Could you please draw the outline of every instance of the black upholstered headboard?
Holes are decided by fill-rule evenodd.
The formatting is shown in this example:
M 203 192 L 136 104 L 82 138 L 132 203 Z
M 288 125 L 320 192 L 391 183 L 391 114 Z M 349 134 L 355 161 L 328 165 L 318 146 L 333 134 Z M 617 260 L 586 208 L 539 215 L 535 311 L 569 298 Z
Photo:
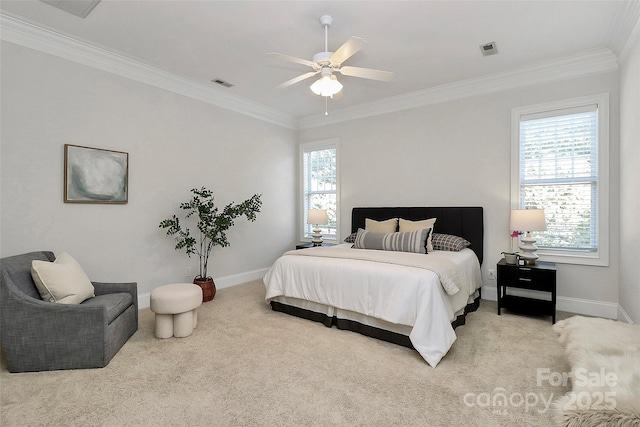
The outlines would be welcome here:
M 432 218 L 437 218 L 434 229 L 435 233 L 450 234 L 462 237 L 471 242 L 470 248 L 475 252 L 481 264 L 483 260 L 483 207 L 355 207 L 352 211 L 352 232 L 356 232 L 360 228 L 365 228 L 365 219 L 368 218 L 380 221 L 392 218 L 401 218 L 414 221 Z

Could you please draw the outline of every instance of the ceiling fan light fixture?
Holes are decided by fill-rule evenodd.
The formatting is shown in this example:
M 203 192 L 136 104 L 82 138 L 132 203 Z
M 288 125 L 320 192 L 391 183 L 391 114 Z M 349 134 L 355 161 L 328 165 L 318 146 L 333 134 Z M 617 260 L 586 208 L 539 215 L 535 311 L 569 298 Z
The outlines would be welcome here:
M 310 88 L 316 95 L 320 95 L 325 97 L 329 97 L 334 95 L 342 90 L 343 86 L 337 79 L 334 75 L 325 74 L 319 79 L 310 86 Z
M 325 31 L 325 45 L 324 51 L 313 55 L 313 61 L 272 52 L 266 54 L 273 57 L 310 67 L 312 71 L 305 73 L 276 86 L 278 89 L 290 86 L 320 74 L 320 78 L 309 86 L 314 94 L 325 97 L 325 106 L 329 98 L 341 92 L 343 86 L 333 74 L 339 73 L 345 76 L 384 81 L 391 81 L 394 73 L 379 70 L 343 65 L 348 59 L 361 50 L 366 43 L 364 39 L 355 36 L 351 37 L 337 49 L 333 53 L 328 50 L 328 29 L 332 22 L 331 16 L 325 14 L 319 19 Z

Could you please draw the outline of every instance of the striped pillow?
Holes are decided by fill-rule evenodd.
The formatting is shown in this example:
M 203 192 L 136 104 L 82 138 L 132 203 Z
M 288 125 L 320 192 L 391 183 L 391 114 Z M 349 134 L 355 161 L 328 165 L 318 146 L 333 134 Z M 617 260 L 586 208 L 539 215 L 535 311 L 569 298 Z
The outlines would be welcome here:
M 384 233 L 376 233 L 359 229 L 353 247 L 357 249 L 369 249 L 395 251 L 409 252 L 426 254 L 427 239 L 431 232 L 431 228 L 406 232 Z
M 424 220 L 416 221 L 411 221 L 400 218 L 399 221 L 399 230 L 397 231 L 403 232 L 408 231 L 412 231 L 425 228 L 430 228 L 434 229 L 435 221 L 436 223 L 437 218 L 432 218 Z M 432 237 L 430 236 L 427 241 L 427 251 L 430 252 L 434 250 L 432 243 Z

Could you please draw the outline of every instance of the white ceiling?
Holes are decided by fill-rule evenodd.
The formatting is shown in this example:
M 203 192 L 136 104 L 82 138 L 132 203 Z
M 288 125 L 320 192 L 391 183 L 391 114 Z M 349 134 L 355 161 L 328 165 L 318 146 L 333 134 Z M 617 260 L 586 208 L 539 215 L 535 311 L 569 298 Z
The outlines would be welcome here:
M 0 7 L 6 14 L 159 68 L 166 71 L 256 102 L 298 118 L 324 114 L 325 99 L 315 95 L 308 89 L 314 78 L 284 89 L 275 89 L 276 85 L 308 71 L 307 67 L 266 57 L 266 52 L 276 52 L 307 59 L 324 50 L 324 31 L 318 18 L 325 13 L 333 16 L 333 24 L 329 31 L 329 49 L 334 50 L 351 36 L 363 37 L 367 42 L 366 47 L 348 60 L 346 65 L 393 71 L 395 75 L 392 82 L 381 82 L 337 75 L 345 87 L 341 99 L 329 101 L 329 109 L 335 111 L 452 82 L 482 77 L 576 54 L 608 48 L 618 55 L 635 22 L 628 23 L 628 9 L 637 10 L 637 0 L 567 1 L 283 1 L 102 0 L 84 20 L 38 0 L 2 0 Z M 498 55 L 483 57 L 479 45 L 496 41 Z M 233 84 L 233 88 L 224 88 L 210 81 L 216 77 Z

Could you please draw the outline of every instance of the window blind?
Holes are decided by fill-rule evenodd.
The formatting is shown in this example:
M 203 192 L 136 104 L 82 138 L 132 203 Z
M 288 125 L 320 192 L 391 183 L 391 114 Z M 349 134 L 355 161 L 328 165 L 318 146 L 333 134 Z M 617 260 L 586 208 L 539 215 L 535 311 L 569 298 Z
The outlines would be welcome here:
M 597 103 L 583 106 L 524 115 L 520 118 L 520 209 L 536 208 L 545 210 L 548 231 L 536 234 L 537 246 L 544 249 L 596 252 L 598 248 L 597 218 L 598 176 L 598 124 Z
M 312 209 L 322 209 L 327 210 L 329 224 L 320 226 L 324 237 L 336 238 L 337 198 L 337 164 L 336 157 L 337 151 L 335 147 L 324 148 L 313 148 L 305 149 L 303 155 L 303 182 L 304 212 L 303 216 L 304 232 L 304 237 L 310 237 L 312 233 L 312 226 L 307 224 L 308 211 Z

